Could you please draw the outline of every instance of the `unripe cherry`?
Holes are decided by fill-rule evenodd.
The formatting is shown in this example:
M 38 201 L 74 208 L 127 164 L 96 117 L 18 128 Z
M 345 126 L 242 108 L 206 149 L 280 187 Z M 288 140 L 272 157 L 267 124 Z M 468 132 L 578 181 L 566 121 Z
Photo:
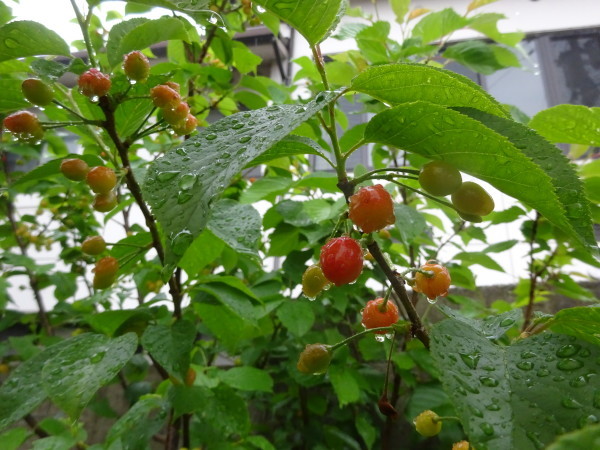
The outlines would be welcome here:
M 116 279 L 117 273 L 119 268 L 119 264 L 116 258 L 108 256 L 101 259 L 96 263 L 94 270 L 93 287 L 96 289 L 105 289 L 111 286 Z
M 177 135 L 181 136 L 188 135 L 195 131 L 198 125 L 198 121 L 196 117 L 191 114 L 188 114 L 187 118 L 176 126 L 173 126 L 173 130 Z
M 106 248 L 106 243 L 101 236 L 93 236 L 85 239 L 81 247 L 83 253 L 90 255 L 97 255 L 103 252 Z
M 83 181 L 86 177 L 89 171 L 89 167 L 87 163 L 81 159 L 75 158 L 70 159 L 65 159 L 61 162 L 60 169 L 61 173 L 67 178 L 73 181 Z
M 115 208 L 118 202 L 116 194 L 112 191 L 107 193 L 102 194 L 98 194 L 94 197 L 94 201 L 92 205 L 95 211 L 102 212 L 108 212 Z
M 148 58 L 144 54 L 139 51 L 133 51 L 125 56 L 124 59 L 123 68 L 126 75 L 130 80 L 138 81 L 142 81 L 147 79 L 150 71 L 150 64 Z
M 418 433 L 425 437 L 431 437 L 437 435 L 441 430 L 442 426 L 442 422 L 439 417 L 436 413 L 430 410 L 424 411 L 415 418 L 413 422 Z
M 300 372 L 310 374 L 318 374 L 326 372 L 332 358 L 330 346 L 322 344 L 308 344 L 300 355 L 297 365 L 297 368 Z
M 176 107 L 181 101 L 181 97 L 179 93 L 170 87 L 166 85 L 158 85 L 151 89 L 150 94 L 152 100 L 154 105 L 159 108 L 165 108 L 167 109 Z
M 30 102 L 35 105 L 41 106 L 45 106 L 51 103 L 54 98 L 54 93 L 51 87 L 41 80 L 32 78 L 23 81 L 21 87 L 24 97 Z
M 316 264 L 308 267 L 303 274 L 302 279 L 302 290 L 304 295 L 310 299 L 313 299 L 322 291 L 329 285 L 329 281 L 325 277 L 320 267 Z
M 173 126 L 176 126 L 183 122 L 188 116 L 190 112 L 189 105 L 185 102 L 180 102 L 178 105 L 171 109 L 167 108 L 163 109 L 163 116 L 166 122 Z
M 94 192 L 101 194 L 110 192 L 116 185 L 117 179 L 115 172 L 110 168 L 103 166 L 98 166 L 93 168 L 87 173 L 86 180 L 87 183 Z

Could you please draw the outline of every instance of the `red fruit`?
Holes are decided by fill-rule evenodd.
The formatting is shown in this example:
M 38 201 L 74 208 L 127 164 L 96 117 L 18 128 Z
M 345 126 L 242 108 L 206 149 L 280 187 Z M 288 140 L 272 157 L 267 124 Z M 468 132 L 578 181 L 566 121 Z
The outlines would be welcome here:
M 433 277 L 428 277 L 422 273 L 417 272 L 415 276 L 414 290 L 425 294 L 429 299 L 433 300 L 440 296 L 446 296 L 451 282 L 451 278 L 447 269 L 443 266 L 439 264 L 434 260 L 429 260 L 426 264 L 422 265 L 420 269 L 423 271 L 429 271 L 433 272 Z
M 189 105 L 185 102 L 181 102 L 173 108 L 167 108 L 163 109 L 163 116 L 166 122 L 173 126 L 177 126 L 184 121 L 185 121 L 190 113 Z
M 176 107 L 181 101 L 180 94 L 172 88 L 166 85 L 158 85 L 151 89 L 150 94 L 152 100 L 155 106 L 161 108 L 167 108 L 167 109 Z
M 393 302 L 388 301 L 383 308 L 384 298 L 378 298 L 373 300 L 370 300 L 362 311 L 362 325 L 367 329 L 391 326 L 399 320 L 399 312 L 397 307 Z M 377 331 L 376 334 L 385 334 L 385 331 Z
M 180 91 L 180 85 L 177 83 L 172 81 L 168 81 L 163 84 L 171 88 L 176 92 L 179 93 Z
M 89 167 L 87 163 L 83 160 L 76 158 L 71 159 L 64 159 L 61 163 L 60 170 L 65 177 L 71 180 L 76 181 L 83 181 L 86 177 L 89 171 Z
M 177 135 L 181 136 L 188 135 L 195 131 L 198 125 L 198 121 L 196 117 L 191 114 L 188 114 L 187 118 L 176 126 L 173 126 L 173 130 Z
M 115 172 L 110 168 L 102 166 L 98 166 L 93 168 L 87 173 L 86 182 L 95 193 L 104 194 L 109 192 L 116 186 L 117 180 Z
M 355 194 L 350 197 L 349 206 L 349 217 L 363 232 L 368 233 L 380 230 L 395 223 L 394 206 L 391 196 L 380 184 L 372 186 L 367 186 L 362 188 Z
M 26 142 L 33 143 L 39 141 L 43 136 L 44 131 L 36 115 L 28 111 L 18 111 L 7 116 L 3 121 L 4 127 L 15 135 L 17 139 Z
M 97 255 L 103 252 L 106 248 L 106 243 L 101 236 L 93 236 L 85 239 L 81 246 L 82 252 L 91 255 Z
M 321 249 L 320 264 L 323 273 L 328 280 L 338 286 L 355 281 L 361 273 L 363 265 L 363 252 L 359 242 L 349 237 L 340 237 L 329 240 Z
M 303 373 L 318 374 L 326 372 L 332 358 L 330 346 L 322 344 L 308 344 L 300 355 L 297 365 L 298 370 Z
M 96 211 L 101 212 L 108 212 L 115 208 L 117 204 L 117 198 L 115 193 L 113 191 L 103 194 L 97 194 L 94 199 L 92 206 Z
M 97 262 L 93 272 L 94 272 L 93 287 L 96 289 L 105 289 L 111 286 L 116 279 L 117 274 L 119 267 L 118 259 L 109 256 L 101 259 Z
M 94 97 L 100 97 L 104 96 L 109 92 L 111 85 L 111 81 L 109 76 L 99 71 L 98 69 L 92 68 L 85 72 L 80 76 L 78 81 L 79 89 L 82 94 L 91 98 Z
M 129 79 L 137 81 L 142 81 L 147 79 L 150 71 L 150 64 L 148 58 L 143 54 L 139 51 L 134 51 L 124 56 L 124 61 L 123 68 L 126 75 Z
M 21 86 L 24 97 L 34 105 L 43 106 L 50 104 L 54 98 L 54 93 L 51 87 L 39 79 L 30 78 L 23 81 Z

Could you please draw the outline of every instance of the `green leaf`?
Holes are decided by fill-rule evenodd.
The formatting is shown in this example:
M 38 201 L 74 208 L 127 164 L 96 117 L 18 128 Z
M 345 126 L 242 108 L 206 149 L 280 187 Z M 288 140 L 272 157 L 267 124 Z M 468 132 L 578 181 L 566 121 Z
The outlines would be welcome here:
M 457 30 L 466 26 L 469 22 L 469 20 L 459 15 L 452 8 L 446 8 L 444 10 L 432 13 L 426 16 L 416 24 L 412 32 L 413 37 L 421 37 L 423 43 L 427 44 Z
M 342 0 L 323 0 L 319 1 L 309 0 L 256 0 L 254 3 L 265 8 L 289 24 L 301 34 L 305 37 L 309 44 L 313 46 L 324 40 L 336 27 L 344 13 L 346 2 Z
M 600 424 L 595 424 L 576 431 L 562 435 L 553 443 L 547 447 L 547 450 L 586 450 L 600 448 Z
M 29 432 L 27 429 L 19 427 L 20 428 L 14 428 L 0 434 L 0 442 L 2 442 L 3 448 L 5 450 L 18 450 L 25 441 L 29 436 Z
M 552 184 L 552 179 L 537 165 L 506 139 L 481 123 L 463 114 L 435 105 L 422 102 L 401 105 L 378 114 L 372 118 L 365 132 L 366 141 L 391 145 L 416 153 L 431 159 L 449 162 L 461 171 L 486 181 L 501 191 L 536 209 L 554 224 L 582 240 L 573 230 Z M 567 170 L 563 167 L 556 170 Z M 496 163 L 490 164 L 490 159 Z
M 503 33 L 499 32 L 497 26 L 497 22 L 502 19 L 506 19 L 506 15 L 495 13 L 484 13 L 473 17 L 470 21 L 468 27 L 478 31 L 497 42 L 503 44 L 513 47 L 521 41 L 525 36 L 525 34 L 521 32 Z
M 249 256 L 258 262 L 260 258 L 258 254 L 258 246 L 261 235 L 262 224 L 262 220 L 260 215 L 252 205 L 242 205 L 230 199 L 224 199 L 217 202 L 212 206 L 211 216 L 207 225 L 207 229 L 238 253 L 244 254 Z
M 356 402 L 360 399 L 361 390 L 355 375 L 354 371 L 347 367 L 343 367 L 336 365 L 331 365 L 328 370 L 328 375 L 339 402 L 340 408 L 348 404 Z
M 391 59 L 388 54 L 388 48 L 386 45 L 387 39 L 390 32 L 390 23 L 382 21 L 376 22 L 371 26 L 365 28 L 358 32 L 355 39 L 361 54 L 373 64 L 382 64 L 387 62 Z
M 581 105 L 570 105 L 566 104 L 555 106 L 537 113 L 530 122 L 529 126 L 551 142 L 560 143 L 579 144 L 593 146 L 600 146 L 600 107 L 588 107 Z
M 139 308 L 131 310 L 111 310 L 93 314 L 86 318 L 87 322 L 94 330 L 109 336 L 115 336 L 121 326 L 129 322 L 130 324 L 135 321 L 138 322 L 144 322 L 146 323 L 153 319 L 152 313 L 146 308 Z
M 307 105 L 292 105 L 270 106 L 263 109 L 235 114 L 219 121 L 203 130 L 199 134 L 157 160 L 149 168 L 143 187 L 144 192 L 167 237 L 165 273 L 170 273 L 187 248 L 205 227 L 209 217 L 211 202 L 222 192 L 233 177 L 251 161 L 262 154 L 322 108 L 336 96 L 334 92 L 320 94 Z
M 250 162 L 246 167 L 253 167 L 259 165 L 265 164 L 275 159 L 292 156 L 310 154 L 318 155 L 325 159 L 326 159 L 323 149 L 314 141 L 305 137 L 291 135 L 278 142 L 268 150 Z
M 225 246 L 225 243 L 208 230 L 204 230 L 194 241 L 179 263 L 179 266 L 186 271 L 189 276 L 195 276 L 210 263 L 220 256 Z
M 286 177 L 265 177 L 257 180 L 251 185 L 249 189 L 243 192 L 240 199 L 240 203 L 254 203 L 260 200 L 273 198 L 273 201 L 276 196 L 287 192 L 290 187 L 294 183 L 293 179 Z
M 600 346 L 600 307 L 574 307 L 560 310 L 550 322 L 550 328 L 555 332 L 576 337 L 580 339 L 594 344 Z
M 490 315 L 482 320 L 473 319 L 465 317 L 459 312 L 445 305 L 438 305 L 438 309 L 447 316 L 455 320 L 466 324 L 481 333 L 486 339 L 498 339 L 503 336 L 506 332 L 521 320 L 522 314 L 521 309 L 515 309 L 499 315 Z
M 404 243 L 409 244 L 426 229 L 427 225 L 425 220 L 422 215 L 413 208 L 405 205 L 398 204 L 394 206 L 394 210 L 396 219 L 395 224 L 396 228 L 399 232 Z
M 68 413 L 71 418 L 78 418 L 83 409 L 95 394 L 98 389 L 112 380 L 135 352 L 138 343 L 136 334 L 130 333 L 115 339 L 111 339 L 101 335 L 93 334 L 84 334 L 68 340 L 62 350 L 45 364 L 41 374 L 41 380 L 44 388 L 53 402 L 62 409 Z
M 404 17 L 408 12 L 410 4 L 410 0 L 389 0 L 390 5 L 393 11 L 396 16 L 396 22 L 402 24 L 404 23 Z
M 197 290 L 208 294 L 212 296 L 220 302 L 232 313 L 238 317 L 243 321 L 252 324 L 256 324 L 256 314 L 250 297 L 246 293 L 235 288 L 227 284 L 215 281 L 210 283 L 205 283 L 198 285 Z
M 141 341 L 142 345 L 153 357 L 170 374 L 184 378 L 190 363 L 190 353 L 193 347 L 196 336 L 196 329 L 192 322 L 185 320 L 180 320 L 169 326 L 159 324 L 148 326 L 142 336 Z
M 45 363 L 53 358 L 67 346 L 70 340 L 66 340 L 57 344 L 51 346 L 24 362 L 20 364 L 0 386 L 0 430 L 5 428 L 17 420 L 34 410 L 47 396 L 46 390 L 40 388 L 40 374 Z
M 505 271 L 495 260 L 488 255 L 482 252 L 460 252 L 453 257 L 453 259 L 461 260 L 468 265 L 478 264 L 479 265 L 486 268 L 504 273 Z
M 2 96 L 0 98 L 0 113 L 9 113 L 20 109 L 27 108 L 31 106 L 24 98 L 21 89 L 22 80 L 14 79 L 0 79 L 0 92 L 2 92 Z
M 183 21 L 172 17 L 163 17 L 158 19 L 152 20 L 143 19 L 139 18 L 119 23 L 112 28 L 109 34 L 107 45 L 107 54 L 109 63 L 113 68 L 122 63 L 123 56 L 128 53 L 134 50 L 141 50 L 146 48 L 153 44 L 169 40 L 173 40 L 177 39 L 189 42 L 189 36 L 187 32 Z
M 62 160 L 66 159 L 75 158 L 85 161 L 90 167 L 94 166 L 103 165 L 104 163 L 98 156 L 92 155 L 69 154 L 63 157 L 52 160 L 42 165 L 37 167 L 16 180 L 11 186 L 14 187 L 24 184 L 28 182 L 46 178 L 55 175 L 60 174 L 60 167 Z
M 294 336 L 299 337 L 303 336 L 311 329 L 315 319 L 313 308 L 305 301 L 299 300 L 297 301 L 286 301 L 282 306 L 277 309 L 277 316 L 282 323 Z
M 450 71 L 420 64 L 390 64 L 370 67 L 353 79 L 352 89 L 358 92 L 364 93 L 383 101 L 395 105 L 420 100 L 445 106 L 468 106 L 497 115 L 504 117 L 508 117 L 506 112 L 502 106 L 479 86 L 468 78 Z
M 493 116 L 471 109 L 460 109 L 460 112 L 477 120 L 496 132 L 506 137 L 518 149 L 529 158 L 551 178 L 553 189 L 562 205 L 563 210 L 569 223 L 566 227 L 556 223 L 559 227 L 564 229 L 586 246 L 588 250 L 594 252 L 597 248 L 589 210 L 589 205 L 581 182 L 574 167 L 559 149 L 546 141 L 528 128 L 516 122 Z
M 65 41 L 56 33 L 37 22 L 31 21 L 14 21 L 0 27 L 0 61 L 4 61 L 28 56 L 47 55 L 59 55 L 70 56 L 69 47 Z
M 571 337 L 548 333 L 520 340 L 508 347 L 496 345 L 490 341 L 480 332 L 463 323 L 448 318 L 433 327 L 431 353 L 441 375 L 440 379 L 455 408 L 472 445 L 479 449 L 512 448 L 522 450 L 539 449 L 553 441 L 558 435 L 585 425 L 588 416 L 597 414 L 598 390 L 594 381 L 596 360 L 600 355 L 600 349 Z
M 254 367 L 233 367 L 233 368 L 219 372 L 219 378 L 226 384 L 235 389 L 246 391 L 272 392 L 273 386 L 273 380 L 268 372 Z
M 520 67 L 520 63 L 516 55 L 506 48 L 480 41 L 472 40 L 454 44 L 447 48 L 443 55 L 446 58 L 452 59 L 469 68 L 474 71 L 487 75 L 508 67 Z
M 106 443 L 111 444 L 120 440 L 123 448 L 139 450 L 145 449 L 152 436 L 160 430 L 164 425 L 168 415 L 169 410 L 167 402 L 157 395 L 148 395 L 141 398 L 122 416 L 113 425 L 108 432 Z
M 145 119 L 154 107 L 150 99 L 130 99 L 127 101 L 120 103 L 115 112 L 115 122 L 117 126 L 117 131 L 119 135 L 124 137 L 132 135 L 144 122 Z M 133 92 L 129 92 L 132 96 L 136 95 L 136 90 L 134 86 Z

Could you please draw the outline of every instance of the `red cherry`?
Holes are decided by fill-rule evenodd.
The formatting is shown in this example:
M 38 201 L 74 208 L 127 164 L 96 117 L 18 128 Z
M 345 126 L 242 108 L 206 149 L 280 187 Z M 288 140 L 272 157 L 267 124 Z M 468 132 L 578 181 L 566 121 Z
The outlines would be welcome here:
M 198 125 L 198 121 L 196 117 L 191 114 L 188 114 L 187 118 L 176 126 L 173 126 L 173 130 L 177 135 L 181 136 L 188 135 L 195 131 Z
M 362 187 L 357 193 L 350 197 L 349 206 L 349 217 L 363 232 L 368 233 L 380 230 L 395 223 L 394 207 L 391 195 L 384 189 L 382 185 L 378 185 Z
M 83 160 L 76 158 L 71 159 L 65 159 L 61 162 L 60 166 L 60 170 L 65 177 L 71 180 L 76 181 L 83 181 L 86 177 L 89 171 L 89 167 L 87 163 Z
M 36 115 L 28 111 L 18 111 L 7 116 L 3 121 L 4 127 L 15 135 L 18 140 L 33 143 L 39 141 L 43 136 L 44 131 Z
M 399 312 L 397 307 L 393 302 L 388 301 L 383 308 L 384 298 L 378 298 L 373 300 L 370 300 L 362 311 L 362 325 L 367 329 L 391 326 L 399 320 Z M 385 331 L 377 331 L 376 334 L 385 334 Z
M 172 88 L 166 85 L 158 85 L 151 89 L 150 94 L 152 100 L 155 106 L 161 108 L 174 108 L 181 102 L 181 98 L 179 93 Z
M 439 264 L 434 260 L 429 260 L 426 264 L 422 265 L 420 269 L 424 271 L 429 271 L 433 272 L 433 277 L 427 277 L 424 273 L 417 272 L 415 276 L 414 290 L 425 294 L 430 300 L 434 300 L 439 296 L 446 296 L 451 283 L 451 278 L 449 272 L 445 267 Z
M 320 264 L 323 273 L 328 280 L 338 286 L 355 281 L 361 273 L 363 266 L 363 252 L 359 242 L 349 237 L 340 237 L 329 240 L 321 249 Z
M 108 75 L 101 72 L 97 69 L 91 68 L 80 76 L 78 80 L 79 91 L 84 95 L 91 98 L 94 97 L 100 97 L 104 96 L 109 92 L 111 85 L 111 81 Z
M 107 193 L 102 194 L 98 194 L 94 197 L 94 201 L 92 206 L 96 211 L 101 212 L 108 212 L 115 208 L 118 202 L 116 194 L 112 191 Z
M 93 287 L 96 289 L 105 289 L 111 286 L 116 279 L 117 273 L 119 268 L 119 264 L 116 258 L 108 256 L 101 259 L 97 262 L 93 271 L 94 272 Z
M 180 102 L 178 105 L 171 109 L 167 108 L 163 109 L 163 116 L 166 122 L 173 126 L 177 126 L 187 119 L 188 115 L 190 114 L 190 110 L 189 105 L 185 102 Z

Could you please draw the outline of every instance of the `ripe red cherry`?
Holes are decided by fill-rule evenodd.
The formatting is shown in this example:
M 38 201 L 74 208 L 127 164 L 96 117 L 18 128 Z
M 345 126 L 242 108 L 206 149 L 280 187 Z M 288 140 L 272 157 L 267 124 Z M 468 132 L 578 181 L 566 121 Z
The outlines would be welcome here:
M 361 273 L 363 266 L 363 252 L 359 242 L 349 237 L 340 237 L 329 240 L 321 249 L 320 264 L 323 273 L 328 280 L 338 286 L 355 281 Z
M 79 91 L 84 95 L 91 98 L 94 97 L 100 97 L 104 96 L 109 92 L 111 85 L 111 81 L 108 75 L 101 72 L 97 69 L 91 68 L 80 76 L 78 80 Z
M 30 102 L 35 105 L 41 106 L 45 106 L 51 103 L 54 98 L 54 93 L 51 87 L 39 79 L 31 78 L 23 81 L 21 86 L 24 97 Z
M 378 185 L 362 187 L 358 192 L 350 197 L 349 204 L 349 217 L 363 232 L 368 233 L 380 230 L 387 226 L 395 223 L 394 206 L 391 196 L 379 183 Z
M 109 192 L 116 186 L 117 180 L 115 172 L 110 168 L 102 166 L 98 166 L 93 168 L 87 173 L 86 182 L 95 193 L 104 194 Z
M 180 94 L 172 88 L 166 85 L 158 85 L 151 89 L 150 94 L 153 103 L 156 107 L 163 108 L 173 108 L 177 106 L 181 101 Z
M 34 143 L 42 139 L 44 132 L 42 127 L 36 115 L 28 111 L 18 111 L 7 116 L 3 121 L 4 127 L 15 135 L 18 140 L 31 143 Z
M 102 194 L 98 194 L 94 197 L 94 201 L 92 206 L 96 211 L 101 212 L 108 212 L 115 208 L 118 202 L 117 197 L 115 193 L 111 191 L 107 193 Z
M 71 180 L 76 181 L 83 181 L 86 177 L 89 171 L 89 167 L 87 163 L 83 160 L 76 158 L 71 159 L 64 159 L 61 163 L 60 170 L 65 177 Z
M 85 239 L 81 247 L 83 253 L 91 255 L 97 255 L 103 252 L 106 248 L 106 243 L 101 236 L 93 236 Z
M 119 264 L 116 258 L 108 256 L 101 259 L 96 263 L 94 270 L 93 287 L 96 289 L 105 289 L 111 286 L 116 279 L 117 273 L 119 268 Z
M 426 264 L 422 265 L 420 269 L 424 271 L 429 271 L 433 272 L 433 277 L 428 277 L 422 273 L 417 272 L 415 276 L 414 290 L 425 294 L 430 300 L 434 300 L 440 296 L 446 296 L 451 283 L 451 278 L 447 269 L 434 260 L 429 260 Z
M 383 307 L 384 299 L 382 298 L 378 298 L 373 300 L 370 300 L 362 311 L 362 325 L 367 329 L 391 326 L 399 320 L 399 312 L 397 307 L 393 302 L 389 301 Z M 385 331 L 377 331 L 376 334 L 385 334 Z
M 124 56 L 124 61 L 123 68 L 126 75 L 129 79 L 136 81 L 142 81 L 147 79 L 150 71 L 150 64 L 148 58 L 144 54 L 139 51 L 134 51 Z
M 187 118 L 190 113 L 189 105 L 185 102 L 180 102 L 178 105 L 171 109 L 167 108 L 163 109 L 163 116 L 166 122 L 171 125 L 176 126 L 182 123 Z

